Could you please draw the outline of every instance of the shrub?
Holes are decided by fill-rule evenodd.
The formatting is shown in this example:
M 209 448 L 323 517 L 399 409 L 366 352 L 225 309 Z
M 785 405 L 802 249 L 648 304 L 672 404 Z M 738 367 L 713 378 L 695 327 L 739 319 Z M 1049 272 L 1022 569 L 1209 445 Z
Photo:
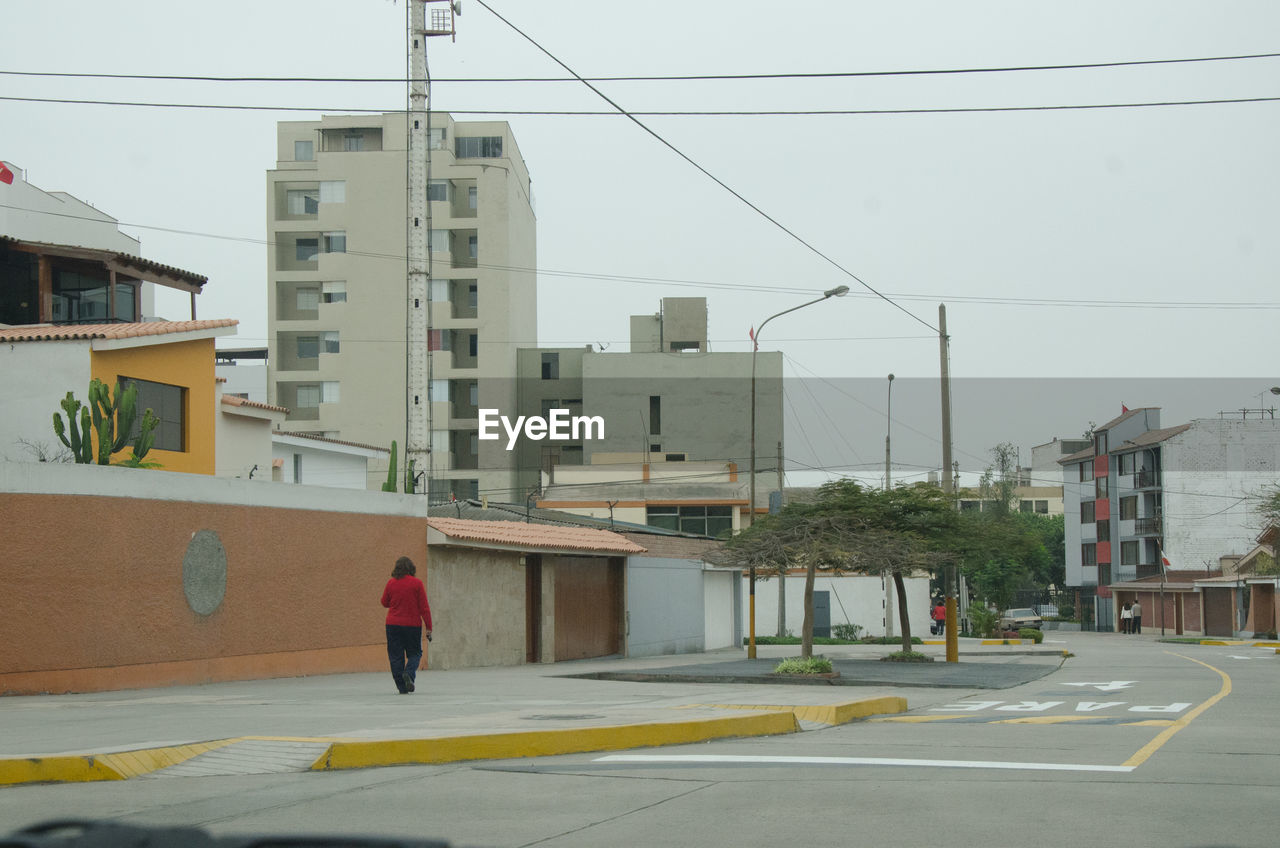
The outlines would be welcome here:
M 1023 639 L 1032 639 L 1037 644 L 1042 644 L 1044 637 L 1043 633 L 1041 630 L 1033 628 L 1024 628 L 1019 631 L 1019 637 Z
M 1075 609 L 1073 603 L 1062 603 L 1058 605 L 1058 619 L 1069 621 L 1074 620 L 1075 616 Z
M 805 658 L 790 658 L 782 660 L 775 668 L 773 674 L 828 674 L 833 672 L 832 664 L 829 659 L 819 656 Z
M 999 631 L 999 613 L 979 604 L 974 604 L 969 607 L 968 615 L 973 625 L 974 632 L 979 636 L 991 638 L 996 636 Z
M 850 641 L 858 641 L 864 628 L 860 625 L 849 623 L 847 624 L 837 624 L 832 627 L 832 631 L 835 638 Z
M 910 662 L 914 663 L 933 662 L 933 657 L 919 652 L 897 651 L 881 658 L 881 661 L 894 662 Z

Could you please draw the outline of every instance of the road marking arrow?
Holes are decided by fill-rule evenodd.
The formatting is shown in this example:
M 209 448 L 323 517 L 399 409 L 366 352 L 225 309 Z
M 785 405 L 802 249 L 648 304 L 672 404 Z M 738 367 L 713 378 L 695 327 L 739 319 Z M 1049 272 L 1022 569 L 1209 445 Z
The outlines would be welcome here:
M 1091 686 L 1096 688 L 1101 691 L 1114 691 L 1126 689 L 1138 681 L 1110 681 L 1108 682 L 1072 682 L 1063 684 L 1063 685 L 1084 687 Z

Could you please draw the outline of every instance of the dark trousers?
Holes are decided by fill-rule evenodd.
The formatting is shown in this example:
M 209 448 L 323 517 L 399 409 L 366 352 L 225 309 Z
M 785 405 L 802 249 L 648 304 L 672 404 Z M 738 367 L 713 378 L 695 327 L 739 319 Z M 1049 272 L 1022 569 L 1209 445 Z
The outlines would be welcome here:
M 1142 625 L 1141 624 L 1142 620 L 1141 616 L 1135 616 L 1132 620 L 1132 634 L 1140 634 Z
M 416 680 L 416 672 L 422 657 L 421 638 L 421 627 L 413 627 L 397 625 L 385 625 L 388 655 L 391 673 L 398 689 L 404 692 L 406 679 L 410 681 Z

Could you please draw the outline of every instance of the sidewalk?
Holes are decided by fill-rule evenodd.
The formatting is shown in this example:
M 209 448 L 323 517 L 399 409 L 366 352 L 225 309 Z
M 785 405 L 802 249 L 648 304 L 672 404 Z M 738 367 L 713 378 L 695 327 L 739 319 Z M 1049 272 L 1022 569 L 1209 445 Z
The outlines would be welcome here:
M 722 738 L 800 732 L 880 714 L 906 712 L 908 692 L 914 704 L 954 699 L 954 688 L 1003 688 L 1034 680 L 1060 667 L 1062 650 L 1014 646 L 962 645 L 961 663 L 899 664 L 878 661 L 892 646 L 820 647 L 840 672 L 839 684 L 779 683 L 770 674 L 779 657 L 797 655 L 797 647 L 759 646 L 757 660 L 746 660 L 742 650 L 634 659 L 604 659 L 528 666 L 421 672 L 416 694 L 398 695 L 388 673 L 332 675 L 88 694 L 0 697 L 0 785 L 226 774 L 276 773 L 400 764 L 510 758 L 679 744 Z M 922 649 L 941 658 L 943 647 L 930 645 Z

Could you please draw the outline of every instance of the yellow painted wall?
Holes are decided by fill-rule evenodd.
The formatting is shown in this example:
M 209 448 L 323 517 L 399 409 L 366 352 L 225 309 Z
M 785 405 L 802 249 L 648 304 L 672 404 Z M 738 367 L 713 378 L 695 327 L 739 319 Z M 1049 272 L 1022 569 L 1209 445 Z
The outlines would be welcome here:
M 184 452 L 152 449 L 145 459 L 160 463 L 164 470 L 213 475 L 215 471 L 215 341 L 211 338 L 190 341 L 150 345 L 112 350 L 94 350 L 91 355 L 91 376 L 101 380 L 113 389 L 117 379 L 122 376 L 178 386 L 186 388 Z M 116 460 L 128 457 L 131 449 L 127 448 L 114 456 Z

